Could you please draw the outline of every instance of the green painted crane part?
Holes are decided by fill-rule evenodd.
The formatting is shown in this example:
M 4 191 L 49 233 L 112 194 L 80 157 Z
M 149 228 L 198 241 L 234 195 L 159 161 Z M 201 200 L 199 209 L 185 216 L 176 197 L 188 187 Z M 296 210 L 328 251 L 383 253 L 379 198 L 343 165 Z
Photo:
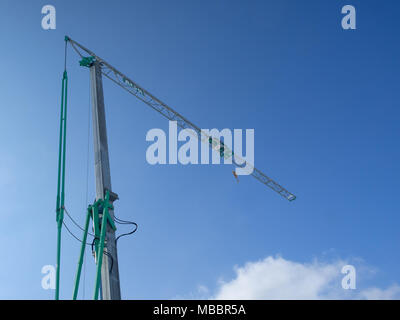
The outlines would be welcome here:
M 67 103 L 68 81 L 66 67 L 64 64 L 64 71 L 62 81 L 61 106 L 60 119 L 59 148 L 58 171 L 57 196 L 56 205 L 57 236 L 57 252 L 56 275 L 56 282 L 55 299 L 58 300 L 59 298 L 60 276 L 60 262 L 61 240 L 61 234 L 64 215 L 65 187 L 65 170 L 66 148 L 66 139 L 67 117 Z M 67 39 L 65 39 L 65 52 L 67 45 Z
M 97 266 L 96 269 L 96 274 L 94 296 L 94 300 L 98 300 L 101 278 L 101 271 L 104 247 L 105 245 L 107 222 L 114 231 L 116 228 L 114 222 L 109 213 L 109 209 L 113 209 L 113 206 L 110 201 L 110 193 L 107 189 L 104 201 L 103 199 L 101 199 L 96 201 L 93 205 L 89 205 L 87 211 L 83 237 L 76 276 L 73 294 L 73 300 L 76 300 L 79 288 L 80 278 L 86 243 L 90 218 L 93 220 L 94 237 L 95 257 Z

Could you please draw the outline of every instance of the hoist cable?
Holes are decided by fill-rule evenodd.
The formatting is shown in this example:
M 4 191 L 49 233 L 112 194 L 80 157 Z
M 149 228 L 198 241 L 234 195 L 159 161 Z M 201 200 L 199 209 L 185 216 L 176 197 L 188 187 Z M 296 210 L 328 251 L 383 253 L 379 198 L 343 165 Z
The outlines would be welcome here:
M 67 42 L 69 41 L 65 41 L 64 57 L 64 71 L 66 71 L 67 55 Z
M 70 230 L 64 220 L 63 223 L 63 224 L 66 229 L 71 236 L 81 243 L 82 243 L 84 242 L 80 239 Z M 84 243 L 87 245 L 92 245 L 89 243 Z
M 79 225 L 72 217 L 67 210 L 65 206 L 64 207 L 65 212 L 70 219 L 81 231 L 85 232 L 84 228 Z M 95 236 L 95 235 L 89 232 L 87 232 L 88 234 L 89 235 L 93 237 Z
M 83 241 L 76 236 L 68 227 L 64 221 L 63 220 L 63 224 L 66 229 L 71 236 L 75 239 L 81 243 L 83 243 Z M 114 260 L 111 254 L 105 251 L 103 251 L 104 254 L 110 258 L 112 262 L 111 264 L 110 273 L 111 271 L 113 266 Z M 99 238 L 95 237 L 92 243 L 85 243 L 85 245 L 91 246 L 93 251 L 93 249 L 94 241 Z

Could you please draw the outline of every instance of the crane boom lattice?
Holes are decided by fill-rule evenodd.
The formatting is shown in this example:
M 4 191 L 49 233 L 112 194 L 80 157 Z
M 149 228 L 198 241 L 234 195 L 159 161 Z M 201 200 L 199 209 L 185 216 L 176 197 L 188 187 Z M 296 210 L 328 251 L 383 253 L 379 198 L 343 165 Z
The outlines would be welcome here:
M 234 164 L 241 168 L 246 161 L 235 154 L 220 140 L 209 136 L 197 126 L 157 98 L 131 79 L 105 61 L 90 50 L 73 40 L 69 38 L 68 39 L 74 49 L 82 57 L 81 65 L 88 66 L 95 60 L 101 65 L 101 71 L 103 75 L 158 112 L 171 121 L 176 121 L 178 126 L 184 129 L 191 129 L 198 134 L 195 136 L 205 143 L 209 143 L 214 150 L 220 152 L 221 156 L 225 158 L 232 158 Z M 259 181 L 273 190 L 289 201 L 295 200 L 296 196 L 287 190 L 275 181 L 249 163 L 245 164 L 253 169 L 251 175 Z M 79 49 L 80 49 L 90 56 L 88 57 L 83 55 Z

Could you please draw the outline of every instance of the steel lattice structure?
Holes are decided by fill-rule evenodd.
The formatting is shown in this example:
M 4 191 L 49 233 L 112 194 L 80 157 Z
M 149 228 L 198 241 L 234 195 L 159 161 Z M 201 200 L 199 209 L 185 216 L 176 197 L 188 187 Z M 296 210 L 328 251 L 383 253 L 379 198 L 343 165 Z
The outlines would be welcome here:
M 205 143 L 209 143 L 213 149 L 220 153 L 220 155 L 226 159 L 232 157 L 232 162 L 238 167 L 243 167 L 245 164 L 252 169 L 251 175 L 289 201 L 294 201 L 297 197 L 279 184 L 249 163 L 245 163 L 245 160 L 232 152 L 220 139 L 216 139 L 208 135 L 197 126 L 167 105 L 146 90 L 121 72 L 116 69 L 104 60 L 94 53 L 80 44 L 68 37 L 67 39 L 74 49 L 82 58 L 81 65 L 88 66 L 95 60 L 101 64 L 101 71 L 103 75 L 158 112 L 171 121 L 176 121 L 178 126 L 184 129 L 192 129 L 196 134 L 195 136 Z M 84 51 L 89 57 L 83 55 L 80 50 Z

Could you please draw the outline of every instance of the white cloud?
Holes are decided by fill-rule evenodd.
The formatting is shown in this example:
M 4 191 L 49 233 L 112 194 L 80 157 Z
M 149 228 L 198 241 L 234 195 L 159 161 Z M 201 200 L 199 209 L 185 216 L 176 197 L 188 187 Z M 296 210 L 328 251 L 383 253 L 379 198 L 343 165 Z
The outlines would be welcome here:
M 210 299 L 308 299 L 400 299 L 400 286 L 394 285 L 386 289 L 374 288 L 369 288 L 361 290 L 346 290 L 341 287 L 341 280 L 345 275 L 341 273 L 342 267 L 348 263 L 343 261 L 339 261 L 332 263 L 323 263 L 316 261 L 309 263 L 301 263 L 287 260 L 279 256 L 275 257 L 270 256 L 261 261 L 249 262 L 241 267 L 235 267 L 235 277 L 229 281 L 220 281 L 215 294 L 209 296 Z M 203 294 L 208 293 L 208 289 L 202 287 L 201 291 Z
M 235 267 L 236 278 L 228 282 L 221 282 L 214 299 L 313 299 L 334 298 L 336 289 L 339 289 L 340 283 L 340 266 L 344 263 L 330 264 L 323 264 L 316 261 L 310 264 L 303 264 L 286 260 L 281 257 L 268 257 L 261 261 L 248 263 L 243 267 Z
M 400 299 L 400 286 L 396 284 L 395 284 L 385 289 L 375 288 L 369 288 L 362 291 L 361 290 L 360 296 L 361 298 L 371 300 L 391 300 L 396 299 L 396 300 Z

